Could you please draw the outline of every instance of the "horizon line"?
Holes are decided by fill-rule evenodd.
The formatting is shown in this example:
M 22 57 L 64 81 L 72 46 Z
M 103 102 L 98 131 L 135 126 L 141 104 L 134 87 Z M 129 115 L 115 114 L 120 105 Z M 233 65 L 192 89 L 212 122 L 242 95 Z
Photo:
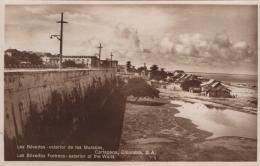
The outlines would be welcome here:
M 220 73 L 216 72 L 217 73 L 213 72 L 188 72 L 190 71 L 186 72 L 187 73 L 198 73 L 211 74 L 220 74 L 233 75 L 246 75 L 257 76 L 258 74 L 259 73 L 255 74 L 248 74 L 242 73 L 244 74 L 239 73 L 241 74 L 237 73 L 224 73 L 218 72 Z

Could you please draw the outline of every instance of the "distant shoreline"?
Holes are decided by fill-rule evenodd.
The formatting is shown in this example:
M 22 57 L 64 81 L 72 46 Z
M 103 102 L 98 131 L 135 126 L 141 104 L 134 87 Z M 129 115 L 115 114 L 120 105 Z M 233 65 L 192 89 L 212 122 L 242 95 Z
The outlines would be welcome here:
M 253 76 L 257 77 L 258 74 L 239 74 L 225 73 L 213 73 L 199 72 L 185 72 L 190 74 L 194 73 L 199 74 L 201 73 L 202 74 L 206 74 L 219 75 L 223 74 L 224 75 L 240 75 L 249 76 Z

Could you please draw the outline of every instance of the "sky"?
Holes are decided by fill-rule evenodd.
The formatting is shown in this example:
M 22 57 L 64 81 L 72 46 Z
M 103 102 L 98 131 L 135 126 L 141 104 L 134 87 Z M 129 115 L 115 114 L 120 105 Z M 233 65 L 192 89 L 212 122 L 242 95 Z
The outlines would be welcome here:
M 169 5 L 89 5 L 85 5 L 7 5 L 5 15 L 5 49 L 13 48 L 23 50 L 42 52 L 49 52 L 55 54 L 59 54 L 59 41 L 55 39 L 50 39 L 50 34 L 59 34 L 60 29 L 60 25 L 56 23 L 60 18 L 60 13 L 64 11 L 64 20 L 70 23 L 64 25 L 64 42 L 63 55 L 95 55 L 98 51 L 97 47 L 101 42 L 103 46 L 101 58 L 103 59 L 110 58 L 111 51 L 114 56 L 113 58 L 118 60 L 120 64 L 125 64 L 127 60 L 137 67 L 145 63 L 148 67 L 154 64 L 167 70 L 174 70 L 179 69 L 191 72 L 227 73 L 246 74 L 257 74 L 257 7 L 252 5 Z

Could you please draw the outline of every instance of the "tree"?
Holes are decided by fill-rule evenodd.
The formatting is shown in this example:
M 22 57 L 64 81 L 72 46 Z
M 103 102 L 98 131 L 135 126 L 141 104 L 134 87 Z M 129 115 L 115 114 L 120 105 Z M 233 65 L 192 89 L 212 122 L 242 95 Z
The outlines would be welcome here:
M 160 71 L 159 75 L 160 74 L 159 78 L 160 76 L 160 80 L 162 80 L 166 79 L 167 75 L 167 74 L 164 69 L 165 68 L 161 68 Z
M 157 76 L 158 76 L 158 71 L 159 73 L 158 69 L 159 69 L 157 65 L 152 65 L 150 68 L 150 79 L 152 79 L 159 80 Z
M 7 55 L 5 55 L 4 58 L 4 64 L 7 65 L 18 65 L 19 63 L 19 62 L 16 58 L 12 57 L 10 57 Z
M 154 88 L 148 84 L 147 84 L 145 80 L 141 78 L 134 78 L 130 79 L 126 85 L 125 84 L 124 91 L 126 96 L 132 96 L 136 97 L 136 101 L 141 97 L 151 97 L 149 98 L 159 97 L 159 90 L 158 90 Z
M 190 88 L 193 87 L 197 88 L 200 87 L 201 81 L 197 80 L 185 80 L 182 84 L 181 82 L 181 86 L 182 90 L 187 91 L 189 91 Z
M 33 54 L 29 54 L 27 55 L 28 59 L 29 62 L 34 65 L 41 65 L 42 63 L 42 59 L 34 53 Z
M 40 65 L 42 64 L 42 60 L 40 56 L 39 57 L 36 53 L 25 51 L 21 51 L 14 49 L 9 49 L 7 50 L 6 51 L 6 52 L 10 52 L 11 54 L 11 56 L 8 56 L 5 52 L 5 65 L 15 65 L 23 63 L 21 62 L 26 62 L 33 65 Z
M 136 72 L 136 70 L 135 66 L 131 66 L 130 72 Z
M 143 71 L 147 72 L 147 68 L 143 66 L 142 66 L 136 69 L 138 70 L 136 70 L 140 75 L 142 71 Z
M 130 72 L 131 70 L 131 61 L 127 61 L 126 64 L 127 71 Z
M 166 75 L 170 77 L 173 77 L 175 75 L 171 72 L 167 72 Z
M 154 72 L 159 70 L 157 69 L 159 69 L 157 65 L 152 65 L 150 68 L 151 71 Z
M 156 65 L 152 65 L 150 68 L 151 75 L 151 79 L 159 80 L 163 80 L 166 79 L 167 75 L 167 74 L 164 69 L 165 68 L 161 68 L 159 71 L 159 67 Z

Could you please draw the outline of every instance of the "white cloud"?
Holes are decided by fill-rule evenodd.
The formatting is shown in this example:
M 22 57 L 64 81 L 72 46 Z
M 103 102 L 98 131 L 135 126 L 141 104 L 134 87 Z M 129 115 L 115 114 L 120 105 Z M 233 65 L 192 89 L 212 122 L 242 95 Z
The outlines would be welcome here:
M 163 67 L 173 68 L 178 67 L 193 67 L 197 65 L 204 69 L 209 69 L 213 66 L 221 70 L 224 67 L 232 69 L 231 62 L 237 66 L 248 65 L 256 65 L 256 48 L 251 46 L 255 41 L 251 39 L 255 31 L 251 18 L 254 13 L 249 10 L 251 14 L 238 21 L 237 16 L 229 15 L 230 10 L 235 11 L 236 7 L 214 8 L 216 14 L 211 14 L 205 15 L 206 11 L 210 11 L 211 7 L 171 6 L 165 6 L 147 5 L 149 6 L 130 5 L 126 6 L 120 5 L 95 5 L 91 6 L 87 5 L 76 5 L 70 6 L 66 5 L 42 6 L 21 6 L 17 7 L 9 6 L 7 9 L 6 35 L 7 47 L 17 48 L 22 50 L 49 51 L 57 54 L 59 46 L 57 40 L 49 40 L 49 35 L 59 33 L 59 24 L 55 23 L 60 17 L 60 12 L 64 11 L 64 19 L 70 23 L 64 26 L 64 54 L 75 55 L 94 55 L 97 51 L 97 47 L 100 41 L 105 48 L 102 50 L 103 58 L 109 57 L 111 51 L 115 52 L 115 58 L 122 63 L 130 59 L 133 64 L 139 65 L 145 62 L 150 64 L 155 63 Z M 229 16 L 229 22 L 222 20 L 223 16 Z M 226 32 L 217 33 L 223 27 L 227 28 Z M 193 13 L 186 13 L 192 9 Z M 240 11 L 237 15 L 244 15 Z
M 174 44 L 168 37 L 165 37 L 161 40 L 160 45 L 162 49 L 163 54 L 164 53 L 171 52 Z

